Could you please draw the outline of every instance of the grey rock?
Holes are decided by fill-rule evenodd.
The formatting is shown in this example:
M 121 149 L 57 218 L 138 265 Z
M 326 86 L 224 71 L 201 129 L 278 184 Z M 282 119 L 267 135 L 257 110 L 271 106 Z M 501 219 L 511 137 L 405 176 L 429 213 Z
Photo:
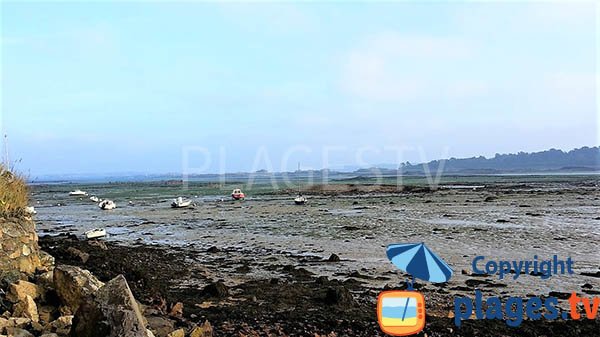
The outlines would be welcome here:
M 79 305 L 84 299 L 94 293 L 105 284 L 101 282 L 88 271 L 75 266 L 65 265 L 59 265 L 55 267 L 53 274 L 54 284 L 56 292 L 62 303 L 70 308 L 72 312 L 76 312 Z
M 83 303 L 79 307 L 74 317 L 71 332 L 71 337 L 147 337 L 147 334 L 144 320 L 137 303 L 123 275 L 119 275 L 108 282 L 93 295 L 84 299 Z
M 146 318 L 148 323 L 149 329 L 158 337 L 165 337 L 174 330 L 175 322 L 165 317 L 159 316 L 147 316 Z

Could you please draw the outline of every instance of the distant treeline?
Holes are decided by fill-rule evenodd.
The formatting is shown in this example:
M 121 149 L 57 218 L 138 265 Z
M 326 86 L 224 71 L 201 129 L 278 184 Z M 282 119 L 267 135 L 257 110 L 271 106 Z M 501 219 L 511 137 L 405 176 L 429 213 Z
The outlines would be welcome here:
M 491 173 L 514 172 L 566 171 L 580 172 L 587 171 L 596 171 L 600 170 L 600 147 L 583 147 L 566 152 L 555 149 L 532 153 L 522 152 L 515 154 L 497 154 L 492 158 L 486 158 L 482 156 L 469 158 L 453 158 L 442 160 L 435 160 L 427 163 L 416 164 L 404 163 L 399 167 L 399 171 L 404 174 L 414 174 L 423 173 L 426 167 L 434 173 L 441 167 L 445 173 Z

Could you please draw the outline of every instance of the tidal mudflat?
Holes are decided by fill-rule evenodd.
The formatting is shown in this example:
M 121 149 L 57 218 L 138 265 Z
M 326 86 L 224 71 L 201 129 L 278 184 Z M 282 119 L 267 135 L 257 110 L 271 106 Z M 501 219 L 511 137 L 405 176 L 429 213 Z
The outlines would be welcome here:
M 229 200 L 230 189 L 208 184 L 191 184 L 187 190 L 173 183 L 68 184 L 36 185 L 33 191 L 42 246 L 60 261 L 81 265 L 105 279 L 120 273 L 125 274 L 137 298 L 145 304 L 183 302 L 185 320 L 210 320 L 219 336 L 260 335 L 322 335 L 373 336 L 381 334 L 376 322 L 375 305 L 377 295 L 382 289 L 403 288 L 407 275 L 396 269 L 386 258 L 385 247 L 390 243 L 424 242 L 454 269 L 454 275 L 448 284 L 439 285 L 417 282 L 417 288 L 426 295 L 429 320 L 424 331 L 429 335 L 477 335 L 492 328 L 500 335 L 538 335 L 544 329 L 558 329 L 562 335 L 580 335 L 582 329 L 598 329 L 598 320 L 586 322 L 526 322 L 519 328 L 508 328 L 503 321 L 470 321 L 457 330 L 451 317 L 454 296 L 474 296 L 475 288 L 493 296 L 567 296 L 573 291 L 583 295 L 596 296 L 600 293 L 600 185 L 596 176 L 533 179 L 454 182 L 432 189 L 425 185 L 397 190 L 395 186 L 377 186 L 342 183 L 304 188 L 309 203 L 299 206 L 293 203 L 294 191 L 262 188 L 247 191 L 248 198 L 242 202 Z M 571 257 L 574 262 L 572 275 L 558 275 L 545 279 L 535 275 L 523 275 L 514 280 L 512 274 L 502 280 L 495 275 L 472 275 L 472 260 L 480 254 L 491 260 L 527 260 Z M 117 202 L 116 210 L 103 211 L 87 198 L 69 197 L 67 192 L 77 188 Z M 83 231 L 103 226 L 110 235 L 104 247 L 79 240 Z M 193 208 L 173 209 L 169 206 L 173 198 L 181 195 L 193 198 Z M 88 254 L 86 261 L 68 252 L 70 245 Z M 569 303 L 563 300 L 561 306 L 566 309 Z

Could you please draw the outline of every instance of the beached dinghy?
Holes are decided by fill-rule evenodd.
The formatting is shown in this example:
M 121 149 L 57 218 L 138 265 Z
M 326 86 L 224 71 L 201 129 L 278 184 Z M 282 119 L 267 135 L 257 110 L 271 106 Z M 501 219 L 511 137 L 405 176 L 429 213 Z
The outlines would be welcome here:
M 303 196 L 300 193 L 294 200 L 295 204 L 298 205 L 302 205 L 306 203 L 307 199 Z
M 242 189 L 234 189 L 231 195 L 234 200 L 243 200 L 245 198 L 245 194 L 240 190 Z
M 116 208 L 116 204 L 111 200 L 102 200 L 104 201 L 100 202 L 98 206 L 102 209 L 105 210 L 111 210 L 115 208 Z
M 183 200 L 183 198 L 181 197 L 177 197 L 179 198 L 174 199 L 170 206 L 173 208 L 183 208 L 187 207 L 191 205 L 191 200 Z
M 95 228 L 84 233 L 87 239 L 93 239 L 102 237 L 106 236 L 106 230 L 103 228 Z
M 69 195 L 72 196 L 86 196 L 87 194 L 88 193 L 81 190 L 78 189 L 78 190 L 73 191 L 69 192 Z

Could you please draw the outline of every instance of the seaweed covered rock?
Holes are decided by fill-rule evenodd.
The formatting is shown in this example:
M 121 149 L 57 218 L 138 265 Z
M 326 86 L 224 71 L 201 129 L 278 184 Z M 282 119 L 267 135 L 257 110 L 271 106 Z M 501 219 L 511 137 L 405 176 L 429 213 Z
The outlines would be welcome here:
M 229 294 L 229 290 L 227 286 L 221 281 L 217 281 L 217 282 L 212 283 L 205 286 L 202 292 L 205 296 L 207 296 L 221 298 L 227 297 Z
M 355 305 L 356 303 L 354 300 L 352 295 L 348 289 L 342 286 L 338 286 L 334 287 L 328 287 L 324 299 L 325 303 L 332 305 L 336 305 L 344 307 L 350 307 Z

